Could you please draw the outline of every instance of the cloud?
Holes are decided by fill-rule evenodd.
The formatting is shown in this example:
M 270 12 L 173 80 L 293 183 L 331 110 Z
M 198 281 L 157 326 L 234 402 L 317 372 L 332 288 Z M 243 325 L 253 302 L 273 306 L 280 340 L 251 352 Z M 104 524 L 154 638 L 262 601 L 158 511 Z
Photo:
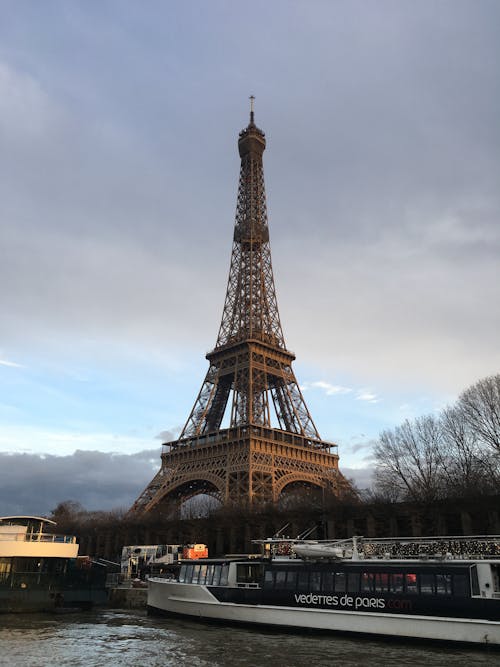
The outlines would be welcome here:
M 338 395 L 345 395 L 356 391 L 355 400 L 363 401 L 371 403 L 377 403 L 382 400 L 378 395 L 366 389 L 361 389 L 355 390 L 352 388 L 340 385 L 334 385 L 325 381 L 312 381 L 301 384 L 301 388 L 304 392 L 310 389 L 322 389 L 327 396 Z
M 175 440 L 178 435 L 180 428 L 178 431 L 168 430 L 166 430 L 162 431 L 155 436 L 155 438 L 160 440 L 163 442 L 170 442 Z
M 376 403 L 380 402 L 381 399 L 375 394 L 367 390 L 359 390 L 357 397 L 356 395 L 356 400 L 365 401 L 371 403 Z
M 363 489 L 370 488 L 373 483 L 373 467 L 360 468 L 342 467 L 341 470 L 342 474 L 347 478 L 352 480 L 358 489 Z
M 323 381 L 314 381 L 312 382 L 307 382 L 301 385 L 301 389 L 306 391 L 311 388 L 315 388 L 322 389 L 326 394 L 326 395 L 345 394 L 352 392 L 353 389 L 339 385 L 334 385 L 330 383 Z
M 367 441 L 356 442 L 348 445 L 349 453 L 355 454 L 361 451 L 367 450 L 371 451 L 373 448 L 376 442 L 374 439 L 371 439 Z
M 110 432 L 84 432 L 79 429 L 49 429 L 38 426 L 24 425 L 14 425 L 3 424 L 0 430 L 0 452 L 11 454 L 22 451 L 28 455 L 39 455 L 49 453 L 60 455 L 70 455 L 76 450 L 97 450 L 112 454 L 118 452 L 129 454 L 146 448 L 150 443 L 149 439 L 123 434 L 118 435 Z
M 30 7 L 13 11 L 0 29 L 3 47 L 0 71 L 0 126 L 3 130 L 0 169 L 0 289 L 4 338 L 18 345 L 47 340 L 116 340 L 137 343 L 152 351 L 193 342 L 204 349 L 215 340 L 228 267 L 238 165 L 236 147 L 237 129 L 246 122 L 245 74 L 264 71 L 257 97 L 257 118 L 269 136 L 265 158 L 274 264 L 282 321 L 290 340 L 304 362 L 373 381 L 426 383 L 454 393 L 500 364 L 495 332 L 499 329 L 497 276 L 500 156 L 497 116 L 499 46 L 490 29 L 499 17 L 493 5 L 478 13 L 462 4 L 459 11 L 446 2 L 430 17 L 421 5 L 395 10 L 390 2 L 360 15 L 354 7 L 310 9 L 298 7 L 283 20 L 280 10 L 266 5 L 260 52 L 249 54 L 234 41 L 233 33 L 241 34 L 241 11 L 218 7 L 199 16 L 194 34 L 190 10 L 176 9 L 179 32 L 166 41 L 150 19 L 130 9 L 117 30 L 99 8 L 85 8 L 75 22 L 62 15 L 55 21 L 33 20 Z M 43 49 L 43 34 L 65 34 L 55 49 Z M 158 24 L 169 25 L 170 9 L 158 8 Z M 298 94 L 310 101 L 304 110 L 293 103 Z M 298 33 L 303 50 L 289 40 L 290 30 Z M 227 47 L 235 55 L 230 64 L 220 57 Z M 148 28 L 137 34 L 135 20 Z M 207 113 L 215 122 L 206 132 Z
M 0 365 L 3 366 L 15 368 L 24 368 L 24 366 L 18 363 L 14 362 L 4 359 L 0 359 Z
M 160 465 L 160 449 L 150 449 L 129 455 L 77 450 L 73 454 L 65 456 L 0 453 L 0 506 L 2 515 L 17 514 L 48 514 L 60 502 L 68 499 L 78 501 L 88 510 L 108 510 L 116 508 L 129 508 L 152 478 Z

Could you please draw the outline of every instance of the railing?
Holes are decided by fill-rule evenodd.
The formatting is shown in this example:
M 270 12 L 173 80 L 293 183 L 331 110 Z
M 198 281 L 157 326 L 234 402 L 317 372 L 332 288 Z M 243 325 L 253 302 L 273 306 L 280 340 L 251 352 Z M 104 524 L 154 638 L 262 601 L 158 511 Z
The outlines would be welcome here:
M 404 538 L 359 538 L 358 547 L 366 558 L 379 558 L 383 557 L 400 558 L 432 558 L 465 559 L 469 558 L 484 559 L 500 559 L 500 536 L 494 535 L 479 535 L 477 536 L 443 536 L 414 538 L 410 537 Z
M 369 538 L 358 536 L 351 538 L 339 540 L 315 540 L 284 538 L 271 538 L 251 541 L 260 545 L 264 553 L 268 552 L 274 557 L 296 558 L 295 545 L 305 546 L 309 545 L 314 548 L 316 557 L 321 557 L 321 547 L 325 547 L 324 557 L 355 559 L 405 559 L 466 560 L 473 559 L 477 560 L 500 559 L 500 535 L 479 535 L 473 536 L 402 537 L 398 538 Z M 341 555 L 334 553 L 334 549 L 340 550 Z
M 236 440 L 244 438 L 250 434 L 263 439 L 271 439 L 276 442 L 282 444 L 303 447 L 317 451 L 326 451 L 330 453 L 337 454 L 338 446 L 334 443 L 329 443 L 312 438 L 298 433 L 294 433 L 270 427 L 257 425 L 250 425 L 240 427 L 225 429 L 212 433 L 184 438 L 178 441 L 163 443 L 163 453 L 169 453 L 173 450 L 177 450 L 187 447 L 191 447 L 206 446 L 212 444 L 218 444 L 223 441 Z
M 60 535 L 44 533 L 33 533 L 19 532 L 15 533 L 11 532 L 0 532 L 0 541 L 40 542 L 47 543 L 57 543 L 72 544 L 76 543 L 76 536 Z

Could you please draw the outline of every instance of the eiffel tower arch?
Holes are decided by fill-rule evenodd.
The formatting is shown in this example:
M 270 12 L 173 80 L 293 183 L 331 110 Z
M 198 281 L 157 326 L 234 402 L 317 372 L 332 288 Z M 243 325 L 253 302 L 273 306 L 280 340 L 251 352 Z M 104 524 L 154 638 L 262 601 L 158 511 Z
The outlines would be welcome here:
M 278 310 L 271 259 L 262 156 L 266 146 L 265 134 L 255 124 L 252 98 L 250 122 L 239 134 L 238 146 L 241 163 L 229 277 L 221 324 L 214 349 L 206 355 L 209 367 L 192 410 L 178 439 L 163 445 L 160 470 L 134 503 L 130 512 L 139 515 L 159 510 L 169 502 L 183 500 L 200 493 L 211 495 L 224 504 L 249 505 L 276 503 L 286 490 L 298 484 L 308 485 L 338 495 L 350 486 L 339 471 L 337 445 L 322 440 L 308 410 L 292 368 L 295 355 L 286 348 Z

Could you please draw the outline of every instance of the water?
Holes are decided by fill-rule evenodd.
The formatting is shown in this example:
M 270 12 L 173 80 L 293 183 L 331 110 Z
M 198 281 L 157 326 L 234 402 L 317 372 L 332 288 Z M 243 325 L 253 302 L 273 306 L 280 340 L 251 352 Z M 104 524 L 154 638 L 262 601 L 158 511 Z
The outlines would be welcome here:
M 402 666 L 449 667 L 461 666 L 488 667 L 500 666 L 500 652 L 486 652 L 482 650 L 406 644 L 320 635 L 268 632 L 204 624 L 188 621 L 149 617 L 143 612 L 100 611 L 95 613 L 60 615 L 0 615 L 0 665 L 11 667 L 42 667 L 49 666 L 66 667 L 161 667 L 332 667 L 338 665 L 349 667 L 361 665 L 372 667 Z

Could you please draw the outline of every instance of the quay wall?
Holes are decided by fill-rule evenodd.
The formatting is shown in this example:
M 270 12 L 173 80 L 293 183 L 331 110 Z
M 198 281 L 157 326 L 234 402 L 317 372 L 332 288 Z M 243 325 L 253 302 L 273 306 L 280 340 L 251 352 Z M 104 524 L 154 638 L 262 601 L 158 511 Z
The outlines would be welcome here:
M 109 598 L 108 607 L 116 609 L 142 609 L 146 608 L 147 602 L 147 588 L 125 588 L 117 587 L 109 589 Z

